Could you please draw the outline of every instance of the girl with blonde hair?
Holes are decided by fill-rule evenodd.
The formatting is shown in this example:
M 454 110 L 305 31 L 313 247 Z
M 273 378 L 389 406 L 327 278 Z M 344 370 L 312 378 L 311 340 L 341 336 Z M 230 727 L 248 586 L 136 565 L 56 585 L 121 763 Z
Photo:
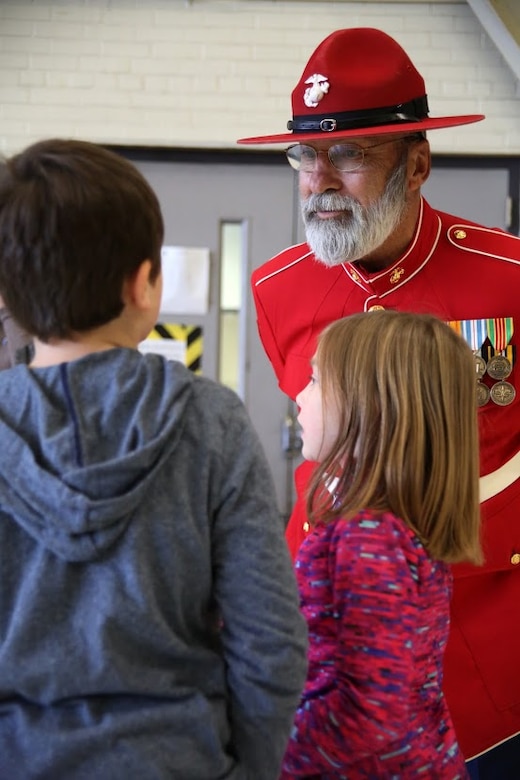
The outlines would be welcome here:
M 449 564 L 464 561 L 482 563 L 478 485 L 479 470 L 475 365 L 470 347 L 449 326 L 433 316 L 385 310 L 349 316 L 328 326 L 320 336 L 309 383 L 297 398 L 305 459 L 318 462 L 308 495 L 308 512 L 313 528 L 301 546 L 296 565 L 302 610 L 308 622 L 310 647 L 308 676 L 283 764 L 282 779 L 383 778 L 450 780 L 468 777 L 442 690 L 442 662 L 448 635 L 451 574 Z

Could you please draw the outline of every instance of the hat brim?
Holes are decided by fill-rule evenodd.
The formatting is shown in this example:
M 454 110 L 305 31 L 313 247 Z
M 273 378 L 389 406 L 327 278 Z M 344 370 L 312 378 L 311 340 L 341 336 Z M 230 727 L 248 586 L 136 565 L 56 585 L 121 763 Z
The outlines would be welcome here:
M 329 132 L 318 131 L 314 132 L 277 134 L 275 135 L 242 138 L 237 141 L 238 144 L 281 144 L 298 142 L 339 139 L 407 132 L 418 132 L 464 125 L 474 123 L 485 119 L 484 115 L 477 114 L 449 117 L 427 118 L 417 121 L 405 123 L 366 127 Z

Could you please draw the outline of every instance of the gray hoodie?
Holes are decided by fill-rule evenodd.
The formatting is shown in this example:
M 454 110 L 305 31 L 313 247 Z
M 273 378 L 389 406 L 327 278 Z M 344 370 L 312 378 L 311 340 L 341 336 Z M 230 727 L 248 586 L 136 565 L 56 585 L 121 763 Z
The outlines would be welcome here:
M 276 780 L 306 671 L 306 632 L 267 463 L 244 408 L 235 394 L 210 380 L 194 376 L 180 364 L 127 349 L 115 349 L 49 368 L 31 369 L 23 365 L 0 373 L 0 772 L 1 780 Z

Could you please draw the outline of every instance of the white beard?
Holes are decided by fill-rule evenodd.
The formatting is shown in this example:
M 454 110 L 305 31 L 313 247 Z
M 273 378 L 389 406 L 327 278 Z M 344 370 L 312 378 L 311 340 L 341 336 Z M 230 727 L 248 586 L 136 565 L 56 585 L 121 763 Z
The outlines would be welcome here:
M 368 206 L 362 206 L 355 199 L 332 192 L 311 195 L 301 203 L 301 211 L 304 223 L 307 242 L 318 260 L 330 267 L 345 262 L 354 262 L 368 255 L 382 245 L 398 226 L 406 207 L 406 161 L 394 169 L 380 198 Z M 341 216 L 324 220 L 316 216 L 318 211 L 339 211 L 344 212 Z

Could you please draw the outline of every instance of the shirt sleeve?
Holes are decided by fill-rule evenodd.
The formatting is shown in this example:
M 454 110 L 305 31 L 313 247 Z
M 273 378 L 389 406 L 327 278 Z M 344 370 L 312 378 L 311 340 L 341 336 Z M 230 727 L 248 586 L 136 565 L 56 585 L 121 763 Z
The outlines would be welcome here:
M 284 770 L 297 776 L 311 770 L 318 773 L 346 768 L 367 756 L 383 753 L 397 741 L 406 736 L 410 712 L 410 694 L 413 676 L 413 636 L 418 616 L 413 595 L 415 588 L 409 564 L 398 538 L 384 522 L 366 520 L 363 528 L 363 522 L 339 523 L 333 541 L 330 563 L 330 573 L 333 580 L 333 606 L 337 623 L 337 634 L 333 658 L 324 658 L 323 663 L 333 667 L 325 676 L 329 682 L 316 694 L 303 697 L 296 715 L 294 729 L 284 760 Z
M 258 290 L 253 281 L 252 292 L 255 306 L 257 321 L 257 325 L 260 341 L 273 369 L 279 385 L 284 375 L 285 360 L 278 347 L 278 341 L 276 337 L 267 314 L 265 310 Z
M 218 507 L 214 517 L 212 536 L 215 597 L 222 617 L 221 637 L 227 665 L 227 676 L 230 694 L 229 715 L 232 725 L 232 743 L 229 747 L 234 753 L 245 777 L 255 780 L 271 780 L 278 775 L 307 672 L 307 627 L 300 610 L 296 579 L 284 536 L 284 523 L 277 506 L 271 474 L 257 435 L 241 403 L 226 421 L 225 446 L 219 454 Z

